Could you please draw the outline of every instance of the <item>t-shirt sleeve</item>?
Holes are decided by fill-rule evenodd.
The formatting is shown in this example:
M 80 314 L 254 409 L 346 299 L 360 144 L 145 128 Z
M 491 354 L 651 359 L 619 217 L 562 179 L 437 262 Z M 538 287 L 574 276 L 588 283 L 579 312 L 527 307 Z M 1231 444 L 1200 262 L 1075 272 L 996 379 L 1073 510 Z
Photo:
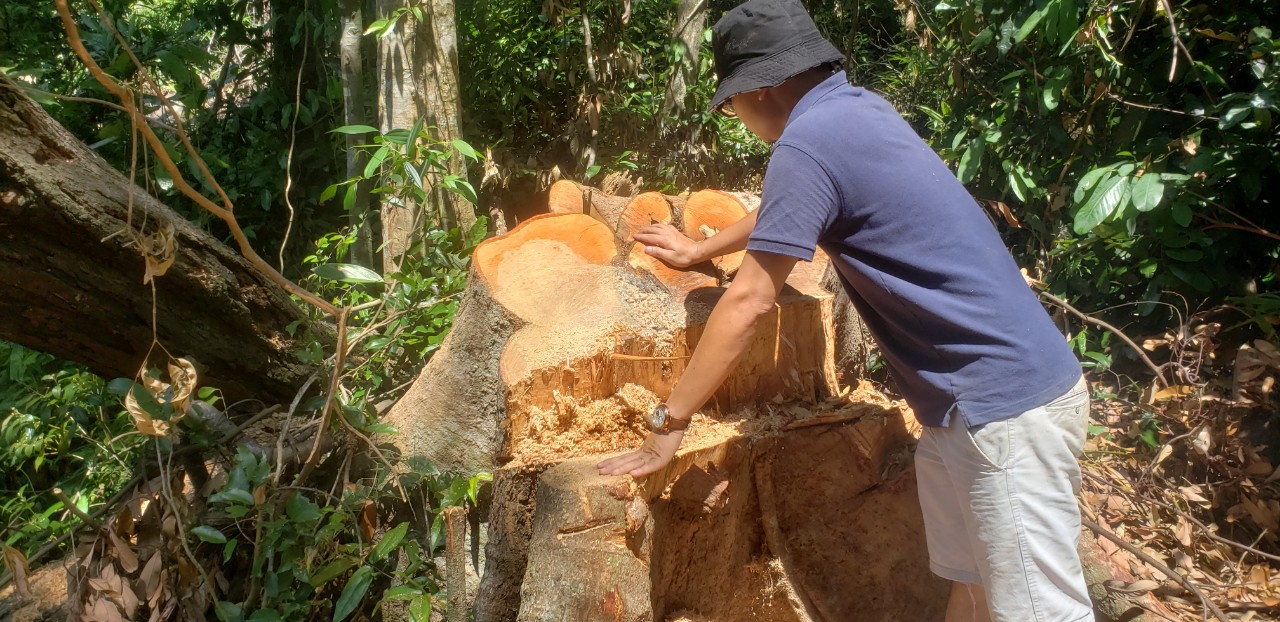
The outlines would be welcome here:
M 812 260 L 819 241 L 838 211 L 838 195 L 833 181 L 822 166 L 813 158 L 799 148 L 783 144 L 775 147 L 767 168 L 757 220 L 748 242 L 747 249 L 785 255 L 807 261 Z

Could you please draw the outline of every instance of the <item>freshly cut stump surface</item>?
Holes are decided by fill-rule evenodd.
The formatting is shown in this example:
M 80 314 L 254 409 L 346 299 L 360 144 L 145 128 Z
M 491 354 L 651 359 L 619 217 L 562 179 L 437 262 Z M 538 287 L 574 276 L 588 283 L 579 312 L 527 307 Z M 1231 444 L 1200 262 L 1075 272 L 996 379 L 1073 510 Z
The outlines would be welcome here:
M 402 433 L 390 439 L 404 455 L 422 457 L 451 472 L 494 472 L 486 562 L 474 611 L 480 622 L 704 620 L 825 621 L 848 620 L 918 620 L 939 618 L 947 589 L 928 572 L 910 458 L 915 419 L 868 386 L 843 387 L 837 375 L 837 335 L 854 334 L 835 326 L 835 318 L 851 317 L 822 282 L 829 261 L 823 254 L 796 266 L 773 311 L 763 317 L 739 365 L 695 419 L 676 458 L 662 471 L 640 479 L 597 476 L 594 466 L 602 457 L 637 447 L 646 434 L 643 418 L 680 377 L 739 258 L 678 271 L 655 260 L 629 237 L 640 227 L 662 221 L 702 236 L 715 233 L 747 214 L 755 199 L 705 190 L 684 199 L 653 193 L 618 198 L 571 182 L 559 182 L 549 195 L 549 212 L 479 245 L 453 331 L 388 418 Z

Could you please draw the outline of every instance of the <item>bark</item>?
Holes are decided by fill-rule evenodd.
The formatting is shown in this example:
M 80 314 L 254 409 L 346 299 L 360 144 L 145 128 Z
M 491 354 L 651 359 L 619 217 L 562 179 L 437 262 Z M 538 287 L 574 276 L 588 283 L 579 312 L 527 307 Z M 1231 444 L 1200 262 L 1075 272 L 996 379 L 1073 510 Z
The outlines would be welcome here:
M 103 377 L 134 377 L 151 348 L 153 313 L 160 345 L 175 356 L 190 355 L 204 367 L 201 384 L 220 388 L 230 397 L 287 400 L 311 371 L 289 353 L 295 342 L 285 327 L 306 317 L 288 295 L 227 246 L 202 231 L 134 185 L 67 132 L 24 95 L 14 83 L 0 73 L 0 267 L 0 337 L 84 365 Z M 145 235 L 172 227 L 176 244 L 175 259 L 167 274 L 155 280 L 154 310 L 151 288 L 143 284 L 144 261 L 129 232 Z
M 673 33 L 673 39 L 680 45 L 681 55 L 678 66 L 672 70 L 667 92 L 664 98 L 661 119 L 665 123 L 667 119 L 679 116 L 685 112 L 688 86 L 697 80 L 700 52 L 707 11 L 707 0 L 679 0 Z
M 365 87 L 362 43 L 364 27 L 362 9 L 364 0 L 344 0 L 340 26 L 339 55 L 344 108 L 344 125 L 367 124 L 367 104 L 365 98 Z M 370 219 L 370 197 L 368 183 L 356 184 L 354 199 L 348 211 L 349 225 L 359 233 L 351 248 L 353 262 L 374 269 L 373 224 Z M 352 135 L 345 135 L 347 178 L 360 177 L 363 168 L 357 156 L 356 146 L 366 143 L 367 137 Z
M 424 21 L 420 23 L 410 17 L 402 18 L 397 27 L 380 40 L 378 49 L 379 95 L 379 124 L 383 132 L 398 128 L 411 128 L 418 118 L 425 118 L 425 124 L 434 127 L 433 136 L 446 144 L 461 138 L 461 110 L 458 83 L 457 41 L 454 4 L 452 0 L 432 0 L 422 5 Z M 436 214 L 422 213 L 429 206 L 383 204 L 381 211 L 384 243 L 384 266 L 393 271 L 399 263 L 399 257 L 411 247 L 428 220 L 435 219 L 441 226 L 469 228 L 476 220 L 474 207 L 458 196 L 437 185 L 429 193 L 435 203 Z M 379 16 L 386 19 L 398 8 L 406 6 L 404 0 L 377 0 Z M 454 154 L 449 160 L 449 174 L 466 179 L 466 166 L 460 155 Z

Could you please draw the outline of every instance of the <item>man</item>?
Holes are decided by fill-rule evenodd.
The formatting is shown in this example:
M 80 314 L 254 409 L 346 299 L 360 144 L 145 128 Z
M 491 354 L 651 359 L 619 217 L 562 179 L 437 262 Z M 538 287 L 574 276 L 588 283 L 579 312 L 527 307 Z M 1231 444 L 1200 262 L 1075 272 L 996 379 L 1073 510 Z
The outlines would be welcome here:
M 695 243 L 667 225 L 653 225 L 635 234 L 648 253 L 680 268 L 746 247 L 747 253 L 738 274 L 714 310 L 683 377 L 650 421 L 654 429 L 637 451 L 601 462 L 601 473 L 644 476 L 664 466 L 675 454 L 689 420 L 724 380 L 751 339 L 758 318 L 769 311 L 796 261 L 811 260 L 817 245 L 827 252 L 924 430 L 916 451 L 916 469 L 932 571 L 953 582 L 946 619 L 1011 622 L 1092 620 L 1092 612 L 1075 546 L 1080 525 L 1076 502 L 1080 473 L 1076 460 L 1084 440 L 1089 400 L 1078 363 L 1030 289 L 988 219 L 947 167 L 882 97 L 848 84 L 841 68 L 845 58 L 821 36 L 798 0 L 750 0 L 727 13 L 712 29 L 718 86 L 711 108 L 737 117 L 756 135 L 773 145 L 759 210 L 707 240 Z

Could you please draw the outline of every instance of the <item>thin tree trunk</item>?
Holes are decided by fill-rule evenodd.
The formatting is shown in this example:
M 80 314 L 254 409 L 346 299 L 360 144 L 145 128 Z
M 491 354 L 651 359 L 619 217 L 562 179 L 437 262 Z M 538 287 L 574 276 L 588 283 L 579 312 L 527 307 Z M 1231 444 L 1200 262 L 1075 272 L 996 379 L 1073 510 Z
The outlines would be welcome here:
M 455 2 L 451 0 L 431 0 L 430 32 L 431 36 L 430 70 L 423 73 L 431 79 L 423 85 L 422 92 L 430 122 L 436 129 L 437 138 L 447 143 L 462 138 Z M 474 206 L 455 193 L 443 192 L 442 211 L 446 227 L 457 226 L 464 231 L 469 230 L 476 220 Z M 454 152 L 449 159 L 449 174 L 467 179 L 466 163 L 460 154 Z
M 707 0 L 679 0 L 673 38 L 680 43 L 682 52 L 680 65 L 672 71 L 669 86 L 664 100 L 660 123 L 665 123 L 673 117 L 681 115 L 685 109 L 689 85 L 697 79 L 700 49 L 706 17 Z
M 306 316 L 284 291 L 227 246 L 190 223 L 125 178 L 61 127 L 0 73 L 0 338 L 82 364 L 103 377 L 134 377 L 152 350 L 153 326 L 160 345 L 175 356 L 190 355 L 205 368 L 201 384 L 221 388 L 228 397 L 288 400 L 311 371 L 290 353 L 297 343 L 285 328 L 305 320 Z M 173 263 L 151 288 L 143 283 L 145 264 L 135 239 L 171 229 L 174 242 Z M 154 350 L 150 364 L 163 366 L 162 350 Z
M 364 28 L 362 13 L 363 0 L 344 0 L 339 45 L 340 67 L 344 107 L 344 125 L 367 124 L 362 45 Z M 355 185 L 354 200 L 347 209 L 350 226 L 357 231 L 357 238 L 351 249 L 353 262 L 368 267 L 374 267 L 373 232 L 370 216 L 370 198 L 368 184 L 363 183 Z M 365 141 L 365 137 L 345 135 L 347 178 L 359 176 L 362 171 L 355 147 Z
M 433 137 L 446 143 L 461 138 L 455 11 L 453 0 L 432 0 L 424 5 L 424 24 L 406 16 L 379 42 L 379 121 L 383 131 L 411 127 L 418 118 L 424 118 L 427 125 L 434 127 Z M 384 264 L 387 270 L 395 270 L 400 258 L 413 244 L 426 222 L 425 206 L 392 204 L 384 201 L 381 211 L 384 237 Z M 439 225 L 446 227 L 460 226 L 466 228 L 475 222 L 474 207 L 459 197 L 437 186 L 428 194 L 435 199 Z M 378 0 L 379 16 L 386 19 L 398 8 L 405 6 L 404 0 Z M 449 174 L 466 179 L 465 162 L 456 154 L 449 162 Z
M 421 113 L 414 96 L 417 90 L 414 56 L 415 23 L 404 18 L 395 28 L 380 39 L 378 45 L 378 116 L 380 129 L 384 132 L 399 128 L 411 128 Z M 409 249 L 420 227 L 420 206 L 411 203 L 401 204 L 385 198 L 381 201 L 380 211 L 383 239 L 383 263 L 385 272 L 397 271 L 403 254 Z M 404 6 L 404 0 L 376 0 L 378 18 L 387 19 L 396 9 Z

